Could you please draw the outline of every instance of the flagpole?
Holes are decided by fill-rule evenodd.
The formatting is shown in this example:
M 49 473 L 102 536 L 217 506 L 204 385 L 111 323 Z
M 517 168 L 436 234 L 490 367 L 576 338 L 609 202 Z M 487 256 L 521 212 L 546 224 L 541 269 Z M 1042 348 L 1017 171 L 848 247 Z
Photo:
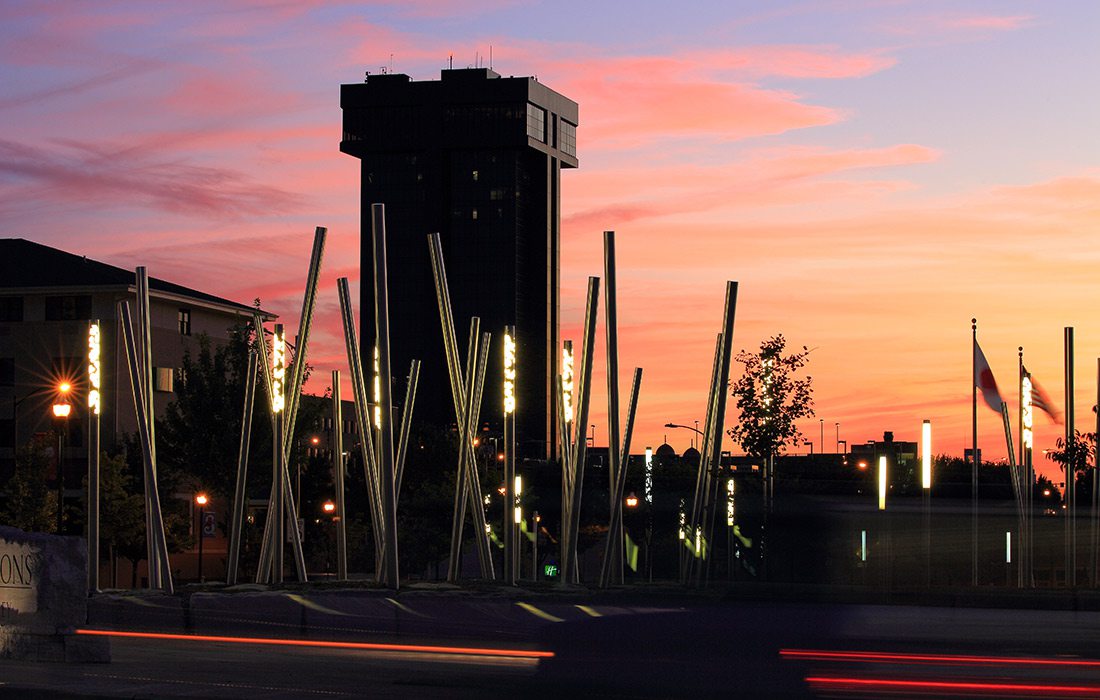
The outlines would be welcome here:
M 978 379 L 976 369 L 977 344 L 976 337 L 976 318 L 972 318 L 972 465 L 971 473 L 972 499 L 972 540 L 971 544 L 972 574 L 972 586 L 978 586 L 978 462 L 979 456 L 977 426 L 977 391 Z
M 1075 520 L 1074 467 L 1076 450 L 1074 424 L 1074 403 L 1073 342 L 1074 328 L 1064 327 L 1064 370 L 1066 418 L 1065 423 L 1065 453 L 1066 460 L 1064 497 L 1066 526 L 1065 533 L 1065 582 L 1067 586 L 1076 586 L 1076 535 Z
M 1100 501 L 1098 490 L 1100 486 L 1100 450 L 1095 449 L 1096 444 L 1100 443 L 1100 358 L 1097 358 L 1097 402 L 1094 439 L 1094 457 L 1091 510 L 1090 570 L 1090 583 L 1094 588 L 1097 583 L 1097 549 L 1100 544 L 1100 520 L 1098 516 Z
M 1031 481 L 1029 477 L 1028 462 L 1025 450 L 1024 421 L 1024 385 L 1023 346 L 1018 346 L 1018 387 L 1019 391 L 1018 412 L 1018 428 L 1019 442 L 1018 461 L 1021 478 L 1024 488 L 1021 494 L 1023 514 L 1019 543 L 1021 554 L 1019 565 L 1024 581 L 1024 585 L 1029 587 L 1031 579 L 1029 562 L 1030 548 L 1029 544 L 1030 532 L 1030 497 L 1032 489 Z

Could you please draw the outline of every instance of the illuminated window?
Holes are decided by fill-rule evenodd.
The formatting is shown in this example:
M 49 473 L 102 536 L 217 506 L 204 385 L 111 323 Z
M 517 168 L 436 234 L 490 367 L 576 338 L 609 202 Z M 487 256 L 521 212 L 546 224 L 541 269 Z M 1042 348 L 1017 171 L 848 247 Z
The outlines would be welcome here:
M 532 104 L 528 103 L 527 108 L 527 135 L 532 138 L 544 143 L 546 142 L 546 111 L 543 109 Z
M 576 126 L 564 120 L 559 120 L 559 133 L 558 146 L 561 151 L 571 156 L 576 156 Z
M 182 308 L 178 310 L 178 325 L 180 334 L 186 336 L 191 336 L 191 314 L 190 309 Z

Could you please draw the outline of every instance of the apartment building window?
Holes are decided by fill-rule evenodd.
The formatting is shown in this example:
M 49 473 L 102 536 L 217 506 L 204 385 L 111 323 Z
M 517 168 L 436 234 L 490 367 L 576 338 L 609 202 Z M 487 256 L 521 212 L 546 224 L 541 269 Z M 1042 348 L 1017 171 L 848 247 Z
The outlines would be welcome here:
M 532 138 L 544 143 L 546 142 L 546 111 L 535 105 L 528 103 L 527 108 L 527 135 Z
M 0 298 L 0 321 L 23 321 L 23 297 L 19 296 L 6 296 Z
M 91 297 L 87 295 L 76 296 L 71 294 L 70 296 L 50 296 L 45 298 L 45 320 L 50 321 L 81 320 L 89 320 L 91 316 Z
M 184 336 L 191 336 L 191 313 L 190 309 L 184 308 L 178 309 L 178 319 L 179 333 Z

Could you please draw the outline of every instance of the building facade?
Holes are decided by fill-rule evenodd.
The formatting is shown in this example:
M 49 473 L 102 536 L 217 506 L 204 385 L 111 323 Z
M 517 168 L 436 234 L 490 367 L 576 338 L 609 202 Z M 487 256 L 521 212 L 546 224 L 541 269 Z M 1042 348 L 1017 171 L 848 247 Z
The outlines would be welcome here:
M 404 74 L 369 75 L 363 84 L 342 85 L 343 133 L 340 150 L 361 160 L 362 270 L 372 267 L 370 206 L 379 202 L 386 206 L 392 370 L 394 377 L 404 377 L 413 358 L 423 362 L 415 413 L 421 420 L 440 425 L 453 424 L 454 416 L 427 237 L 439 232 L 445 260 L 459 348 L 466 349 L 470 317 L 479 316 L 482 330 L 492 333 L 491 360 L 484 393 L 483 420 L 499 425 L 502 402 L 502 338 L 505 325 L 517 326 L 517 438 L 520 457 L 546 458 L 553 453 L 555 429 L 552 382 L 559 368 L 560 169 L 578 167 L 576 152 L 577 104 L 531 78 L 504 78 L 487 68 L 444 70 L 439 81 L 413 81 Z M 373 281 L 365 275 L 360 293 L 364 355 L 373 344 Z M 396 381 L 393 396 L 403 401 L 405 383 Z
M 137 429 L 129 372 L 117 320 L 117 301 L 129 300 L 135 313 L 135 272 L 23 239 L 0 239 L 0 483 L 12 473 L 15 451 L 36 436 L 62 428 L 65 483 L 70 486 L 68 497 L 80 497 L 79 485 L 86 466 L 88 323 L 98 318 L 101 326 L 101 440 L 104 448 Z M 229 327 L 250 320 L 256 308 L 150 277 L 150 307 L 155 408 L 159 416 L 174 397 L 173 386 L 185 352 L 198 350 L 198 336 L 206 334 L 214 344 L 225 341 Z M 55 402 L 70 402 L 72 409 L 64 424 L 56 423 L 51 410 Z M 64 382 L 73 387 L 66 396 L 57 389 Z M 276 317 L 261 310 L 260 314 L 268 322 Z

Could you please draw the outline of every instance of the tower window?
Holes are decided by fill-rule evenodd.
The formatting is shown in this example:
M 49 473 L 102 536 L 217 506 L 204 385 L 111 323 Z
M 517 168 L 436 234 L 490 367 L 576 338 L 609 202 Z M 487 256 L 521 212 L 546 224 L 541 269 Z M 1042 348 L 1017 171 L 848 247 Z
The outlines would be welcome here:
M 178 310 L 178 320 L 179 334 L 186 336 L 191 336 L 191 313 L 189 309 L 183 308 Z
M 527 108 L 527 135 L 532 138 L 544 143 L 546 142 L 546 111 L 535 105 L 528 103 Z

